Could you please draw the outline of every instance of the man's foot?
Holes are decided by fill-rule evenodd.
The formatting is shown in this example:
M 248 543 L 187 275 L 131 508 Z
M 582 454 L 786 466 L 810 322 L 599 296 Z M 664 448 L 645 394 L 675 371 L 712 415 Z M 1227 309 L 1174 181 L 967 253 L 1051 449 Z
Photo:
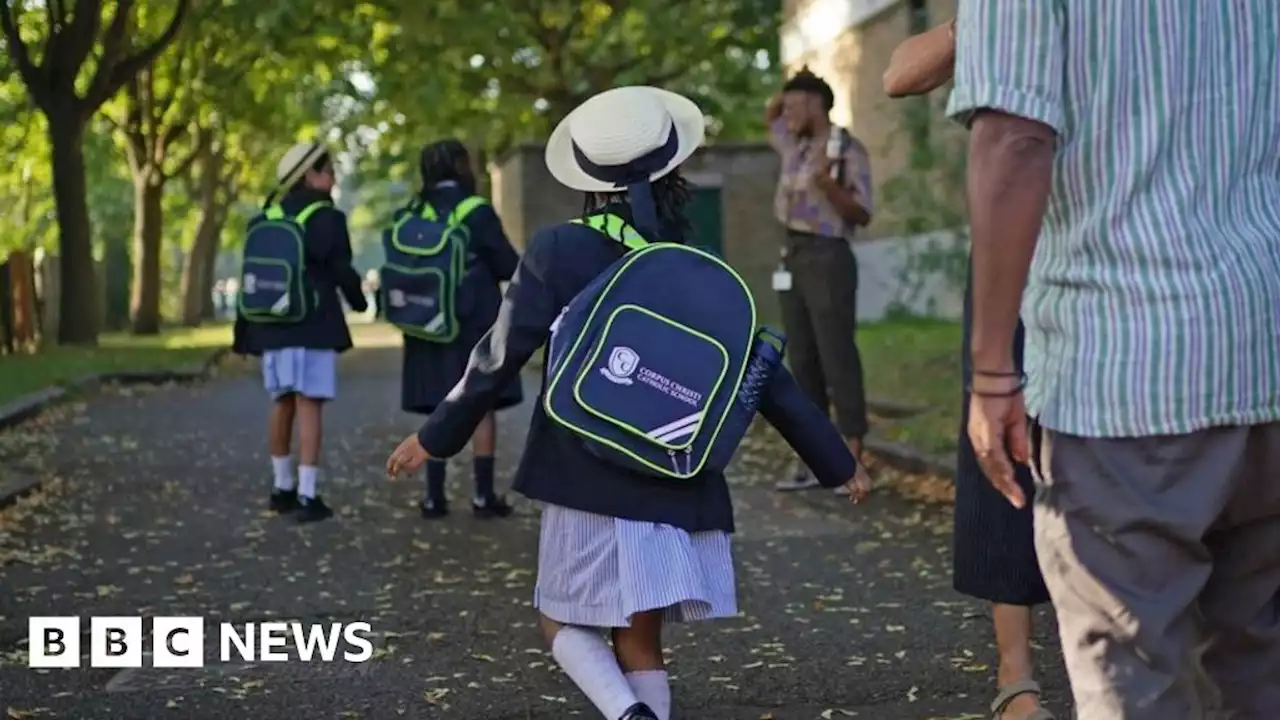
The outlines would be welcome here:
M 795 473 L 789 480 L 781 482 L 775 485 L 775 490 L 782 492 L 805 490 L 815 488 L 820 486 L 818 480 L 812 474 L 807 471 Z
M 493 496 L 488 498 L 475 498 L 472 502 L 473 512 L 475 517 L 483 519 L 500 518 L 505 518 L 512 514 L 513 508 L 506 502 L 505 498 L 498 496 Z
M 434 503 L 430 501 L 424 500 L 419 505 L 421 515 L 423 519 L 438 519 L 447 516 L 449 512 L 447 502 Z
M 333 512 L 323 501 L 319 496 L 313 498 L 299 497 L 299 509 L 296 516 L 299 523 L 309 523 L 322 521 L 333 516 Z
M 619 720 L 657 720 L 657 716 L 652 709 L 643 703 L 638 703 L 628 709 Z
M 269 506 L 271 510 L 279 514 L 284 514 L 296 510 L 299 506 L 297 489 L 291 490 L 274 489 L 270 496 Z

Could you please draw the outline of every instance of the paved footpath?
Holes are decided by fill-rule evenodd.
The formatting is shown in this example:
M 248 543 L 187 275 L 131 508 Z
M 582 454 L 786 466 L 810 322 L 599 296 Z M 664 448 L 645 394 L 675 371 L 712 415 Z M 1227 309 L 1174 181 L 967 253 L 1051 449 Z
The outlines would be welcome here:
M 514 720 L 598 716 L 554 666 L 536 631 L 531 601 L 536 555 L 536 512 L 528 502 L 510 520 L 484 523 L 460 513 L 442 522 L 424 523 L 414 511 L 418 482 L 388 483 L 379 471 L 388 452 L 416 423 L 398 411 L 398 352 L 387 348 L 356 351 L 344 358 L 340 400 L 329 409 L 322 492 L 340 514 L 330 522 L 305 528 L 263 512 L 269 469 L 264 446 L 263 397 L 254 374 L 234 371 L 199 386 L 108 392 L 7 439 L 9 449 L 31 442 L 55 479 L 49 492 L 0 516 L 0 705 L 11 718 L 141 719 L 446 718 L 453 720 Z M 950 591 L 947 514 L 880 494 L 860 509 L 826 491 L 778 496 L 768 488 L 786 461 L 771 436 L 762 433 L 743 450 L 734 476 L 740 532 L 736 539 L 741 616 L 672 631 L 668 640 L 678 718 L 705 720 L 982 718 L 991 693 L 989 618 L 985 608 Z M 26 666 L 27 619 L 33 615 L 205 616 L 212 623 L 290 619 L 319 622 L 367 621 L 376 633 L 374 659 L 364 663 L 209 664 L 199 669 L 31 669 Z M 1061 712 L 1065 687 L 1049 627 L 1041 631 L 1050 700 Z M 527 407 L 502 416 L 504 480 L 520 443 Z M 468 476 L 459 470 L 450 486 L 455 497 L 464 497 Z

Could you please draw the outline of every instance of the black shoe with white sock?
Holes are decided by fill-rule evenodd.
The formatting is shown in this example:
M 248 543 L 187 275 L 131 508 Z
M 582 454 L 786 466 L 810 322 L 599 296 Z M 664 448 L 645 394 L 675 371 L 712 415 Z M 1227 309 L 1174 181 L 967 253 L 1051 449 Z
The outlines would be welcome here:
M 484 498 L 473 498 L 472 503 L 473 512 L 475 517 L 483 519 L 500 518 L 505 518 L 512 514 L 513 508 L 506 501 L 504 497 L 495 495 Z
M 310 498 L 303 496 L 299 498 L 299 507 L 296 517 L 298 523 L 308 523 L 321 521 L 329 518 L 333 516 L 333 511 L 325 504 L 318 494 L 315 498 Z
M 658 716 L 648 706 L 643 703 L 638 703 L 628 709 L 619 720 L 658 720 Z
M 296 510 L 299 506 L 297 489 L 287 490 L 276 488 L 271 492 L 269 506 L 271 510 L 279 514 L 284 514 Z

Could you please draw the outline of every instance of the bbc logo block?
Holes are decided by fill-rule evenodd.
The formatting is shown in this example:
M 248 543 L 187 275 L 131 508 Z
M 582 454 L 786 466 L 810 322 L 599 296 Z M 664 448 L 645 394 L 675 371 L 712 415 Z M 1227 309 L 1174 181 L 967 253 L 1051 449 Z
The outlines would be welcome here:
M 80 619 L 76 617 L 32 617 L 29 622 L 28 642 L 29 652 L 29 666 L 37 668 L 74 668 L 80 666 Z
M 90 668 L 141 668 L 149 655 L 151 667 L 172 668 L 197 668 L 205 666 L 205 619 L 200 617 L 158 617 L 151 619 L 151 633 L 145 632 L 142 616 L 89 617 L 87 625 L 80 617 L 32 617 L 29 621 L 29 666 L 35 668 L 80 668 L 83 630 L 88 630 Z M 236 624 L 223 622 L 218 625 L 217 639 L 218 657 L 221 662 L 289 661 L 296 657 L 300 662 L 367 662 L 374 654 L 370 625 L 364 622 L 332 623 L 269 622 Z M 150 653 L 144 653 L 144 644 L 150 638 Z

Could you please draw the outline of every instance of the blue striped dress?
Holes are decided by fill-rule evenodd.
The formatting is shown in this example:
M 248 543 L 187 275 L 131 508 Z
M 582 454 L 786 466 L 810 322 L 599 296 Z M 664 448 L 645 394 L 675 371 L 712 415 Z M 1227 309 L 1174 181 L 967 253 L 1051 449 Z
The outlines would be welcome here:
M 724 531 L 688 532 L 669 525 L 612 518 L 547 503 L 542 511 L 535 606 L 546 616 L 562 624 L 607 628 L 628 627 L 633 614 L 662 609 L 666 622 L 684 622 L 737 615 L 737 605 L 730 535 Z

